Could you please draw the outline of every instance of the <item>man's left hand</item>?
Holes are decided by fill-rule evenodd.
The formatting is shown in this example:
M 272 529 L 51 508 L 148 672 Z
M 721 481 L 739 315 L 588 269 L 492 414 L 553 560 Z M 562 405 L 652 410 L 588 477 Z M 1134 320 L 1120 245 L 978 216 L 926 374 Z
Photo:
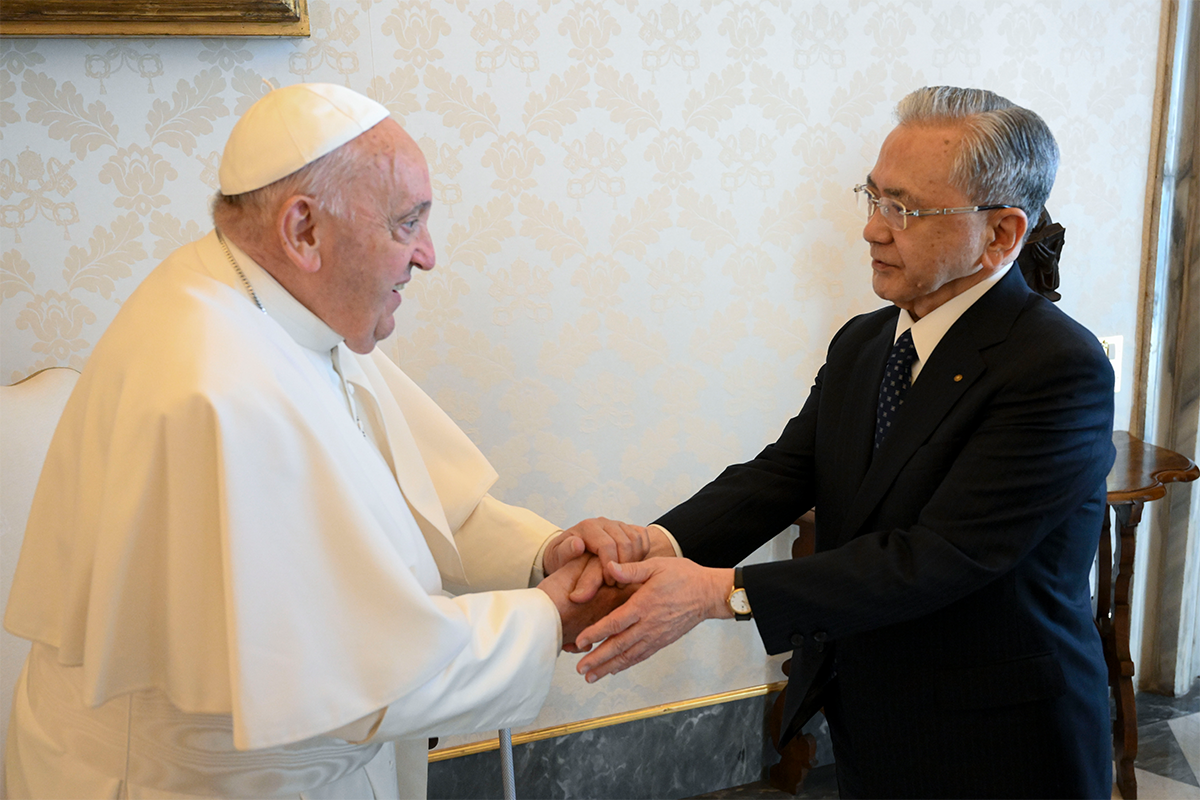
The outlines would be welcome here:
M 554 603 L 559 613 L 563 634 L 563 649 L 568 652 L 582 652 L 576 648 L 575 641 L 581 631 L 599 620 L 626 600 L 634 591 L 634 587 L 601 586 L 587 603 L 579 603 L 571 601 L 568 594 L 588 564 L 596 560 L 594 556 L 587 555 L 573 560 L 544 579 L 537 587 L 546 593 Z
M 597 642 L 604 642 L 578 663 L 577 670 L 591 683 L 606 675 L 619 672 L 642 661 L 676 640 L 703 620 L 711 618 L 734 618 L 726 600 L 733 585 L 733 570 L 726 568 L 705 568 L 686 558 L 653 558 L 639 563 L 607 565 L 606 571 L 619 584 L 643 584 L 626 603 L 598 622 L 582 631 L 576 640 L 577 650 L 586 652 Z

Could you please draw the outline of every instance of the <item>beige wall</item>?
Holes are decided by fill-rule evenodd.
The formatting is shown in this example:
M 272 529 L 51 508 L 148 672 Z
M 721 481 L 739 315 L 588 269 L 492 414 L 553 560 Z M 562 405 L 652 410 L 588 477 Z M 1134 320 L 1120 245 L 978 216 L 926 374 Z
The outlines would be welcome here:
M 564 523 L 599 513 L 645 522 L 696 489 L 727 463 L 752 456 L 800 406 L 832 333 L 849 315 L 877 307 L 851 189 L 870 169 L 897 99 L 923 84 L 946 83 L 989 87 L 1042 113 L 1059 138 L 1064 160 L 1049 208 L 1067 229 L 1061 306 L 1098 333 L 1125 336 L 1126 358 L 1116 426 L 1127 426 L 1139 253 L 1159 17 L 1158 3 L 1109 0 L 758 2 L 423 2 L 310 0 L 313 34 L 307 40 L 6 40 L 0 43 L 0 376 L 7 383 L 49 364 L 81 365 L 124 299 L 163 255 L 205 232 L 220 150 L 233 120 L 272 84 L 332 80 L 375 95 L 419 140 L 432 166 L 436 203 L 432 221 L 440 267 L 409 286 L 388 351 L 473 436 L 501 473 L 499 494 Z M 566 657 L 542 725 L 772 680 L 776 674 L 750 626 L 707 626 L 656 659 L 593 690 L 572 674 Z

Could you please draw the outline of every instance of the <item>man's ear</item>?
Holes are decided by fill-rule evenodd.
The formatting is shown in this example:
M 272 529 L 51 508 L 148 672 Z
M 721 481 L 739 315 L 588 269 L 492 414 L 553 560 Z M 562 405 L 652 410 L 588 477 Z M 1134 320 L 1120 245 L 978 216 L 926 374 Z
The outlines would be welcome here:
M 1014 261 L 1019 253 L 1028 227 L 1028 220 L 1024 211 L 1018 208 L 992 210 L 993 217 L 989 221 L 988 229 L 990 240 L 985 247 L 981 262 L 986 266 L 995 269 Z
M 317 225 L 315 217 L 315 201 L 306 195 L 294 195 L 283 202 L 277 216 L 277 231 L 283 251 L 294 265 L 303 272 L 314 273 L 320 269 L 321 263 Z

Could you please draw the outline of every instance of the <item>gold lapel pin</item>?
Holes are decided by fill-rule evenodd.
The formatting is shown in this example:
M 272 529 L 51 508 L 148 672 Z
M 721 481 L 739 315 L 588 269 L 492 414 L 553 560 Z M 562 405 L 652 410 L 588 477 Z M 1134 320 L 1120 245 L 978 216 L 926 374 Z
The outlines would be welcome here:
M 955 382 L 959 382 L 963 379 L 963 375 L 961 374 L 956 374 L 953 379 Z

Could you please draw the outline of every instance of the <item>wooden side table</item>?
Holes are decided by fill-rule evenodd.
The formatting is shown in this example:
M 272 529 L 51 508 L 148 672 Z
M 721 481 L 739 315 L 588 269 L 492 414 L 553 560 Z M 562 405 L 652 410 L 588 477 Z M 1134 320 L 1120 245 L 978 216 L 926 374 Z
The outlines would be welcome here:
M 1113 723 L 1113 744 L 1117 783 L 1124 800 L 1135 800 L 1137 791 L 1134 764 L 1137 751 L 1137 723 L 1133 681 L 1134 668 L 1129 649 L 1131 611 L 1129 602 L 1136 543 L 1136 533 L 1144 504 L 1165 496 L 1165 483 L 1193 481 L 1200 476 L 1200 468 L 1187 456 L 1145 443 L 1124 431 L 1114 431 L 1113 441 L 1117 451 L 1115 463 L 1107 479 L 1107 506 L 1099 543 L 1096 622 L 1101 636 L 1109 677 L 1110 690 L 1115 698 L 1115 719 Z M 1110 511 L 1115 511 L 1119 529 L 1113 550 Z

